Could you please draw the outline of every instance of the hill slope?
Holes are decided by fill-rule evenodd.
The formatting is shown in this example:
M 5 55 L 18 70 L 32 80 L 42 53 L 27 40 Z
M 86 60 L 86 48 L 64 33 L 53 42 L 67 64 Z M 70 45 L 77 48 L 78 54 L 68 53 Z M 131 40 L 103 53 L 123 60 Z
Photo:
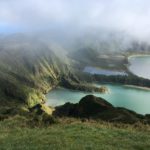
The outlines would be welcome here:
M 54 53 L 52 50 L 51 50 L 45 45 L 39 41 L 25 36 L 19 35 L 11 35 L 13 36 L 8 36 L 1 38 L 0 43 L 0 93 L 5 93 L 3 94 L 7 96 L 21 101 L 26 103 L 30 106 L 32 106 L 40 101 L 44 101 L 44 97 L 42 93 L 44 93 L 51 88 L 56 85 L 57 85 L 60 78 L 64 73 L 67 74 L 68 69 L 66 64 L 59 59 Z M 2 95 L 0 100 L 2 101 Z M 6 100 L 8 99 L 7 97 Z

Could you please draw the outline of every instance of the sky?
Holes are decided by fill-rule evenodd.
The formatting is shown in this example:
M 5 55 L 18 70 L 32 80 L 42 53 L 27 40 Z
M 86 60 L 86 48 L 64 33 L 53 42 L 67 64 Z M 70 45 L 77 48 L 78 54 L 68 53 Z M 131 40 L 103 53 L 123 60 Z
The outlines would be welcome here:
M 122 31 L 127 33 L 140 39 L 148 39 L 150 36 L 150 0 L 0 0 L 0 32 L 4 33 L 11 32 L 19 32 L 23 31 L 26 32 L 56 30 L 65 30 L 77 32 L 88 31 L 89 29 L 95 31 L 99 30 L 114 31 Z

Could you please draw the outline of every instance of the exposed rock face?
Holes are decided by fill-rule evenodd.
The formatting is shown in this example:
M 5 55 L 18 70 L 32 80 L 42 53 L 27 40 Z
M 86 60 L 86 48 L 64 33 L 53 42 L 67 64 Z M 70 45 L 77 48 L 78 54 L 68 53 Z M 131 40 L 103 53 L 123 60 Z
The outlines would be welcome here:
M 137 114 L 134 112 L 124 108 L 115 108 L 115 107 L 112 109 L 108 109 L 107 111 L 100 113 L 99 113 L 95 116 L 94 117 L 94 118 L 98 118 L 103 120 L 105 121 L 114 122 L 129 123 L 135 123 L 139 121 L 143 121 L 142 122 L 144 121 L 144 116 L 139 114 Z
M 114 122 L 130 123 L 134 123 L 139 121 L 148 123 L 148 120 L 142 115 L 137 114 L 134 112 L 124 108 L 119 108 L 115 107 L 108 102 L 102 98 L 96 97 L 92 95 L 87 95 L 81 99 L 79 103 L 75 104 L 67 103 L 61 106 L 57 107 L 53 114 L 57 116 L 78 117 L 83 118 L 87 118 L 100 119 L 105 121 Z
M 80 103 L 75 104 L 69 103 L 69 102 L 61 106 L 56 107 L 56 109 L 54 113 L 55 115 L 62 116 L 67 116 L 84 117 L 89 117 L 93 116 L 98 113 L 100 113 L 109 109 L 113 108 L 113 106 L 109 103 L 103 99 L 102 98 L 96 97 L 92 95 L 88 95 L 84 97 L 78 102 Z
M 150 124 L 150 114 L 146 114 L 145 117 L 147 122 Z
M 79 116 L 78 105 L 79 104 L 74 104 L 67 102 L 69 103 L 65 103 L 65 104 L 61 106 L 55 107 L 55 111 L 53 113 L 54 116 L 58 116 L 61 117 L 65 116 L 70 117 L 78 117 Z
M 78 109 L 80 116 L 87 117 L 94 115 L 98 113 L 100 113 L 109 109 L 113 108 L 113 106 L 105 100 L 101 98 L 93 96 L 94 95 L 88 95 L 84 97 L 80 100 L 80 101 L 78 105 Z

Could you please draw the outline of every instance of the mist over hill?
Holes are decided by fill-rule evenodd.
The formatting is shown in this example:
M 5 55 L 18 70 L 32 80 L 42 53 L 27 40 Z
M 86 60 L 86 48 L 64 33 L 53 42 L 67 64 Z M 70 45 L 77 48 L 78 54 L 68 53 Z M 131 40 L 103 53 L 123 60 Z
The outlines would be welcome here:
M 119 34 L 100 34 L 97 38 L 97 34 L 86 34 L 77 38 L 71 35 L 68 35 L 68 40 L 64 33 L 59 35 L 46 33 L 41 34 L 37 33 L 35 34 L 16 33 L 14 34 L 4 34 L 0 36 L 0 81 L 1 83 L 0 90 L 8 96 L 16 98 L 24 101 L 33 105 L 39 100 L 43 100 L 45 96 L 41 93 L 44 93 L 51 88 L 59 83 L 64 76 L 70 76 L 79 74 L 79 70 L 82 75 L 82 69 L 87 65 L 102 66 L 106 68 L 109 66 L 109 63 L 114 63 L 115 66 L 114 69 L 125 70 L 126 60 L 124 56 L 128 52 L 149 52 L 149 44 L 137 41 L 130 41 L 130 40 L 126 42 L 126 38 L 123 40 Z M 107 58 L 98 59 L 105 54 Z M 116 55 L 123 56 L 117 60 Z M 94 59 L 98 61 L 93 62 Z M 111 61 L 108 63 L 109 59 Z
M 2 38 L 1 37 L 0 48 L 0 82 L 1 84 L 0 89 L 2 93 L 5 93 L 5 95 L 19 100 L 30 105 L 33 105 L 42 100 L 44 100 L 44 96 L 42 93 L 51 88 L 57 84 L 62 74 L 67 74 L 68 69 L 66 63 L 59 58 L 55 54 L 48 46 L 33 38 L 19 34 L 20 35 L 16 35 L 6 36 Z M 7 98 L 4 99 L 7 100 Z M 2 97 L 1 100 L 3 99 Z

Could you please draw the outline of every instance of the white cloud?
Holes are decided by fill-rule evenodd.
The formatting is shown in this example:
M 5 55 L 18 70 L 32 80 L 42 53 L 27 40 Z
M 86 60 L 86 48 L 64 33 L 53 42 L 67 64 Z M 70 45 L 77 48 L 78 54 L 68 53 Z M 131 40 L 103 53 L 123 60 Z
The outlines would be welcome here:
M 30 30 L 46 28 L 51 28 L 49 27 L 53 26 L 57 27 L 64 26 L 62 27 L 69 26 L 76 28 L 76 29 L 81 28 L 85 29 L 89 27 L 98 28 L 105 28 L 111 30 L 119 30 L 127 32 L 132 35 L 141 38 L 148 38 L 150 35 L 150 1 L 148 0 L 89 0 L 0 0 L 0 22 L 12 25 L 11 24 L 24 27 Z

